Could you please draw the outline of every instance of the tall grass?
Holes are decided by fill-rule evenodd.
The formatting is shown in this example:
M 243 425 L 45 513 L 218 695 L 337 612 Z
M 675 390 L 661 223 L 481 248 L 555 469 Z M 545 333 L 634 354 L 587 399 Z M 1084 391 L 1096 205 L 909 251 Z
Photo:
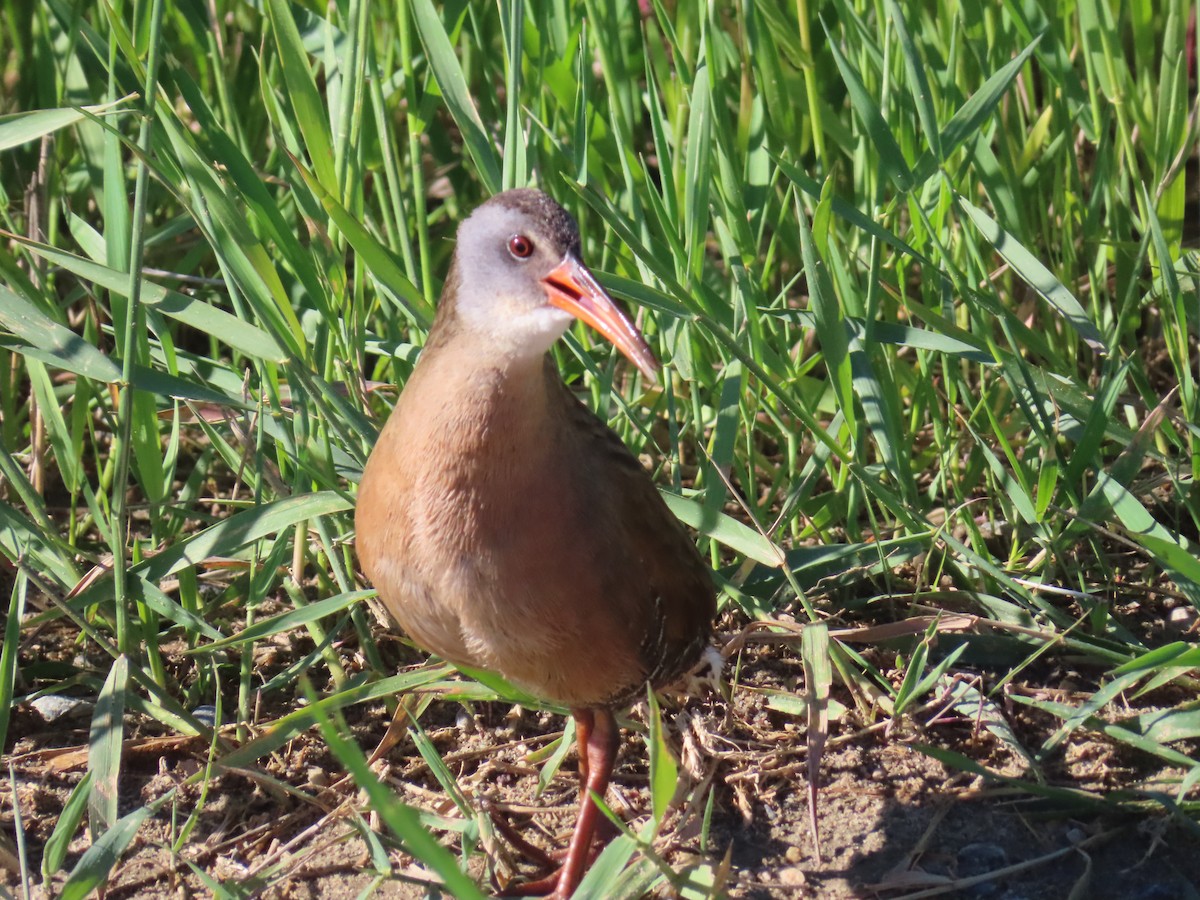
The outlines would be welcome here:
M 371 698 L 448 684 L 442 667 L 396 676 L 379 656 L 352 549 L 353 487 L 393 394 L 377 383 L 404 383 L 426 334 L 459 220 L 497 189 L 536 182 L 580 219 L 586 259 L 634 310 L 671 374 L 660 388 L 635 382 L 607 345 L 579 329 L 556 351 L 561 367 L 636 451 L 652 455 L 676 513 L 697 529 L 718 573 L 727 630 L 794 607 L 806 621 L 844 615 L 856 623 L 942 611 L 972 616 L 964 632 L 925 639 L 905 649 L 898 681 L 834 633 L 827 644 L 836 686 L 866 717 L 900 715 L 965 659 L 1001 659 L 1005 668 L 962 703 L 984 705 L 1041 658 L 1062 652 L 1095 674 L 1092 701 L 1072 708 L 1016 695 L 1062 723 L 1039 748 L 1003 735 L 1030 763 L 1030 773 L 1081 729 L 1133 746 L 1187 772 L 1168 808 L 1192 820 L 1197 764 L 1172 744 L 1196 735 L 1194 702 L 1178 702 L 1151 722 L 1118 714 L 1113 698 L 1189 677 L 1200 651 L 1190 637 L 1167 643 L 1124 614 L 1152 591 L 1200 603 L 1196 257 L 1184 173 L 1195 175 L 1195 107 L 1186 4 L 904 3 L 893 0 L 774 3 L 446 3 L 418 0 L 182 4 L 3 0 L 0 245 L 0 544 L 11 590 L 0 675 L 0 738 L 17 703 L 62 690 L 95 698 L 84 807 L 59 822 L 68 837 L 86 818 L 94 843 L 82 859 L 47 853 L 46 878 L 67 867 L 66 897 L 103 882 L 151 808 L 117 804 L 130 715 L 212 742 L 210 773 L 249 768 L 303 731 Z M 258 695 L 254 648 L 289 629 L 305 629 L 313 651 L 264 687 L 289 697 L 307 670 L 322 698 L 248 734 Z M 77 635 L 92 662 L 46 670 L 22 651 L 24 636 L 49 627 Z M 403 842 L 449 882 L 462 876 L 404 807 L 382 813 Z M 194 711 L 222 696 L 240 731 L 215 735 Z M 600 874 L 636 887 L 663 875 L 652 865 L 621 877 L 612 861 Z M 362 646 L 366 663 L 350 665 L 346 644 Z M 491 681 L 474 696 L 512 696 Z M 371 777 L 347 747 L 346 768 Z

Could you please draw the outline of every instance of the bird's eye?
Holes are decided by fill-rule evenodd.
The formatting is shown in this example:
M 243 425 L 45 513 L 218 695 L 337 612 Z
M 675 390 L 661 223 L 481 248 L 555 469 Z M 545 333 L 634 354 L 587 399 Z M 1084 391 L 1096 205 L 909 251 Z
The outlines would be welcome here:
M 509 251 L 514 258 L 521 259 L 527 259 L 532 255 L 534 248 L 533 242 L 527 237 L 521 234 L 514 234 L 509 238 L 508 245 Z

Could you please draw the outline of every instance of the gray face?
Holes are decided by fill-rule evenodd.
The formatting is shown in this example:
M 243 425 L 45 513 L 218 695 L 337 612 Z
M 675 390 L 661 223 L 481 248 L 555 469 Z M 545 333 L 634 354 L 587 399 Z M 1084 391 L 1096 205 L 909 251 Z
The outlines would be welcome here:
M 551 305 L 543 279 L 570 254 L 578 254 L 579 238 L 576 224 L 564 209 L 540 191 L 523 189 L 501 193 L 476 209 L 459 227 L 456 250 L 459 278 L 459 290 L 456 307 L 461 324 L 485 337 L 503 353 L 519 357 L 541 356 L 568 327 L 573 317 L 568 313 Z
M 517 190 L 503 193 L 479 207 L 460 227 L 456 252 L 457 291 L 454 308 L 459 327 L 486 345 L 499 360 L 532 362 L 540 358 L 577 317 L 609 340 L 650 379 L 655 379 L 659 367 L 652 351 L 627 315 L 620 309 L 579 259 L 579 235 L 574 221 L 558 204 L 537 190 Z

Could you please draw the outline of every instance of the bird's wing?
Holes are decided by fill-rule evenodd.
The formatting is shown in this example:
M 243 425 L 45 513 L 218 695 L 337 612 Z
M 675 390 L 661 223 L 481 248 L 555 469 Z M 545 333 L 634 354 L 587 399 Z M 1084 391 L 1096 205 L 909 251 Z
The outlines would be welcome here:
M 629 604 L 627 614 L 644 622 L 644 638 L 638 650 L 650 683 L 657 685 L 668 683 L 693 664 L 709 641 L 715 610 L 715 593 L 710 570 L 684 526 L 669 509 L 650 476 L 617 435 L 574 396 L 564 384 L 563 393 L 570 404 L 572 431 L 591 445 L 581 456 L 592 470 L 588 481 L 604 486 L 604 502 L 597 504 L 610 520 L 606 525 L 619 539 L 614 540 L 613 576 L 624 583 L 614 592 L 616 602 Z

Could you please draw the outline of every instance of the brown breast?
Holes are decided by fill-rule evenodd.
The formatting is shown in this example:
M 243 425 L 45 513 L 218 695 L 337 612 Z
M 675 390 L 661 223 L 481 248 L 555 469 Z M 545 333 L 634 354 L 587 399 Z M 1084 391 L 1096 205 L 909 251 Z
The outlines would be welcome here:
M 467 363 L 473 349 L 462 343 L 427 349 L 370 458 L 360 487 L 356 519 L 358 556 L 388 609 L 417 643 L 457 664 L 493 670 L 534 695 L 573 707 L 614 705 L 640 693 L 646 682 L 665 683 L 694 662 L 709 636 L 716 603 L 708 568 L 642 468 L 616 436 L 569 393 L 549 360 L 531 371 L 482 370 Z

